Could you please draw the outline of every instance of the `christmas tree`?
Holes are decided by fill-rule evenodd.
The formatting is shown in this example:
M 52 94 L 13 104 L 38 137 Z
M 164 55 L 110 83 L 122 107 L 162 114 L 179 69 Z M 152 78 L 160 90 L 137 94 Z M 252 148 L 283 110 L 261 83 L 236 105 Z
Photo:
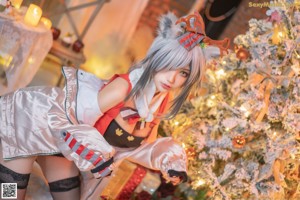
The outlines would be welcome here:
M 266 19 L 262 20 L 253 19 L 249 21 L 249 29 L 246 34 L 237 36 L 234 40 L 235 50 L 220 58 L 209 63 L 206 73 L 206 80 L 202 83 L 207 93 L 194 98 L 184 106 L 181 114 L 163 124 L 164 132 L 169 133 L 185 147 L 189 160 L 189 172 L 190 182 L 186 184 L 181 184 L 179 189 L 184 193 L 187 199 L 198 199 L 199 191 L 206 191 L 206 199 L 300 199 L 300 86 L 300 4 L 298 0 L 270 1 Z

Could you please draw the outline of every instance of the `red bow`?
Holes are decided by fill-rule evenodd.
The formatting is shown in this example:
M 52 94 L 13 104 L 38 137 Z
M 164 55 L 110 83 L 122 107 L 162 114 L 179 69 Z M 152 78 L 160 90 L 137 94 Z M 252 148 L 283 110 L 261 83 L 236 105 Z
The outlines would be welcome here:
M 141 119 L 139 115 L 137 110 L 129 107 L 124 107 L 120 109 L 120 113 L 123 119 L 128 121 L 129 124 L 131 124 L 135 123 Z

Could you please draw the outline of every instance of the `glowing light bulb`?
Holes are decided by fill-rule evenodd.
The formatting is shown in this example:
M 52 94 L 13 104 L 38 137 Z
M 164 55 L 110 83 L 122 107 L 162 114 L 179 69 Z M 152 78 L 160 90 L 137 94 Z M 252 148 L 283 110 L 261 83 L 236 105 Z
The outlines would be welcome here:
M 244 114 L 245 117 L 248 117 L 251 113 L 248 111 L 247 110 Z
M 221 69 L 217 71 L 216 70 L 216 74 L 217 78 L 221 78 L 225 76 L 226 74 L 224 70 L 222 69 Z
M 246 112 L 247 110 L 243 104 L 240 108 L 240 110 Z
M 213 100 L 209 99 L 208 98 L 206 105 L 209 107 L 213 107 L 215 104 L 215 102 Z
M 205 184 L 205 181 L 203 179 L 199 179 L 196 183 L 195 186 L 196 184 L 196 188 L 197 187 L 201 186 Z
M 179 124 L 178 120 L 177 122 L 176 120 L 174 123 L 175 126 L 178 126 Z
M 29 57 L 28 59 L 28 63 L 31 64 L 33 64 L 35 60 L 33 57 Z
M 295 159 L 295 154 L 291 154 L 291 158 L 294 159 Z
M 244 111 L 244 116 L 247 117 L 252 113 L 243 105 L 240 107 L 240 109 L 243 113 Z

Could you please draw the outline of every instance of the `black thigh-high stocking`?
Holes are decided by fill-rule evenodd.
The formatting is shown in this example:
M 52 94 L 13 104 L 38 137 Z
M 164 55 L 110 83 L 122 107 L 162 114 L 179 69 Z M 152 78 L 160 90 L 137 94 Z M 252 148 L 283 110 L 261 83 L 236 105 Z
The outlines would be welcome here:
M 80 199 L 80 180 L 79 176 L 75 176 L 75 177 L 68 178 L 51 182 L 49 184 L 50 191 L 52 196 L 54 200 L 66 200 L 71 199 L 73 200 Z
M 48 181 L 49 186 L 51 194 L 54 200 L 80 200 L 80 181 L 78 168 L 76 166 L 73 162 L 68 160 L 61 155 L 55 155 L 53 156 L 42 156 L 38 157 L 37 161 L 40 165 L 45 176 Z
M 25 195 L 26 191 L 26 190 L 30 176 L 30 174 L 21 174 L 14 171 L 0 164 L 0 183 L 17 183 L 17 192 L 18 200 L 23 199 Z M 2 190 L 1 193 L 2 195 Z M 0 189 L 1 191 L 1 187 Z M 0 197 L 1 199 L 1 195 Z

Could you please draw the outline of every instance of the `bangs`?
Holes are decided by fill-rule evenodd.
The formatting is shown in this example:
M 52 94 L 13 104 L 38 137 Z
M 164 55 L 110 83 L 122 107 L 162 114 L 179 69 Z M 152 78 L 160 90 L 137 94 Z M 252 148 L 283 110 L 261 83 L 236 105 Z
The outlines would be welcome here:
M 153 56 L 151 62 L 152 60 L 151 68 L 156 72 L 164 70 L 174 70 L 178 69 L 183 68 L 190 65 L 192 58 L 192 54 L 189 53 L 185 48 L 181 46 L 177 40 L 168 40 L 164 39 L 163 41 L 156 41 L 155 49 L 153 48 L 152 47 L 152 51 L 148 52 Z
M 194 84 L 198 82 L 200 83 L 201 79 L 201 70 L 205 65 L 205 61 L 203 52 L 201 47 L 196 47 L 189 51 L 188 51 L 175 39 L 170 39 L 156 38 L 149 50 L 147 57 L 149 63 L 147 67 L 149 69 L 149 73 L 152 69 L 152 75 L 160 71 L 167 70 L 175 70 L 183 68 L 189 65 L 190 71 L 189 76 L 185 83 L 184 87 L 189 87 Z M 199 83 L 195 86 L 200 85 Z

